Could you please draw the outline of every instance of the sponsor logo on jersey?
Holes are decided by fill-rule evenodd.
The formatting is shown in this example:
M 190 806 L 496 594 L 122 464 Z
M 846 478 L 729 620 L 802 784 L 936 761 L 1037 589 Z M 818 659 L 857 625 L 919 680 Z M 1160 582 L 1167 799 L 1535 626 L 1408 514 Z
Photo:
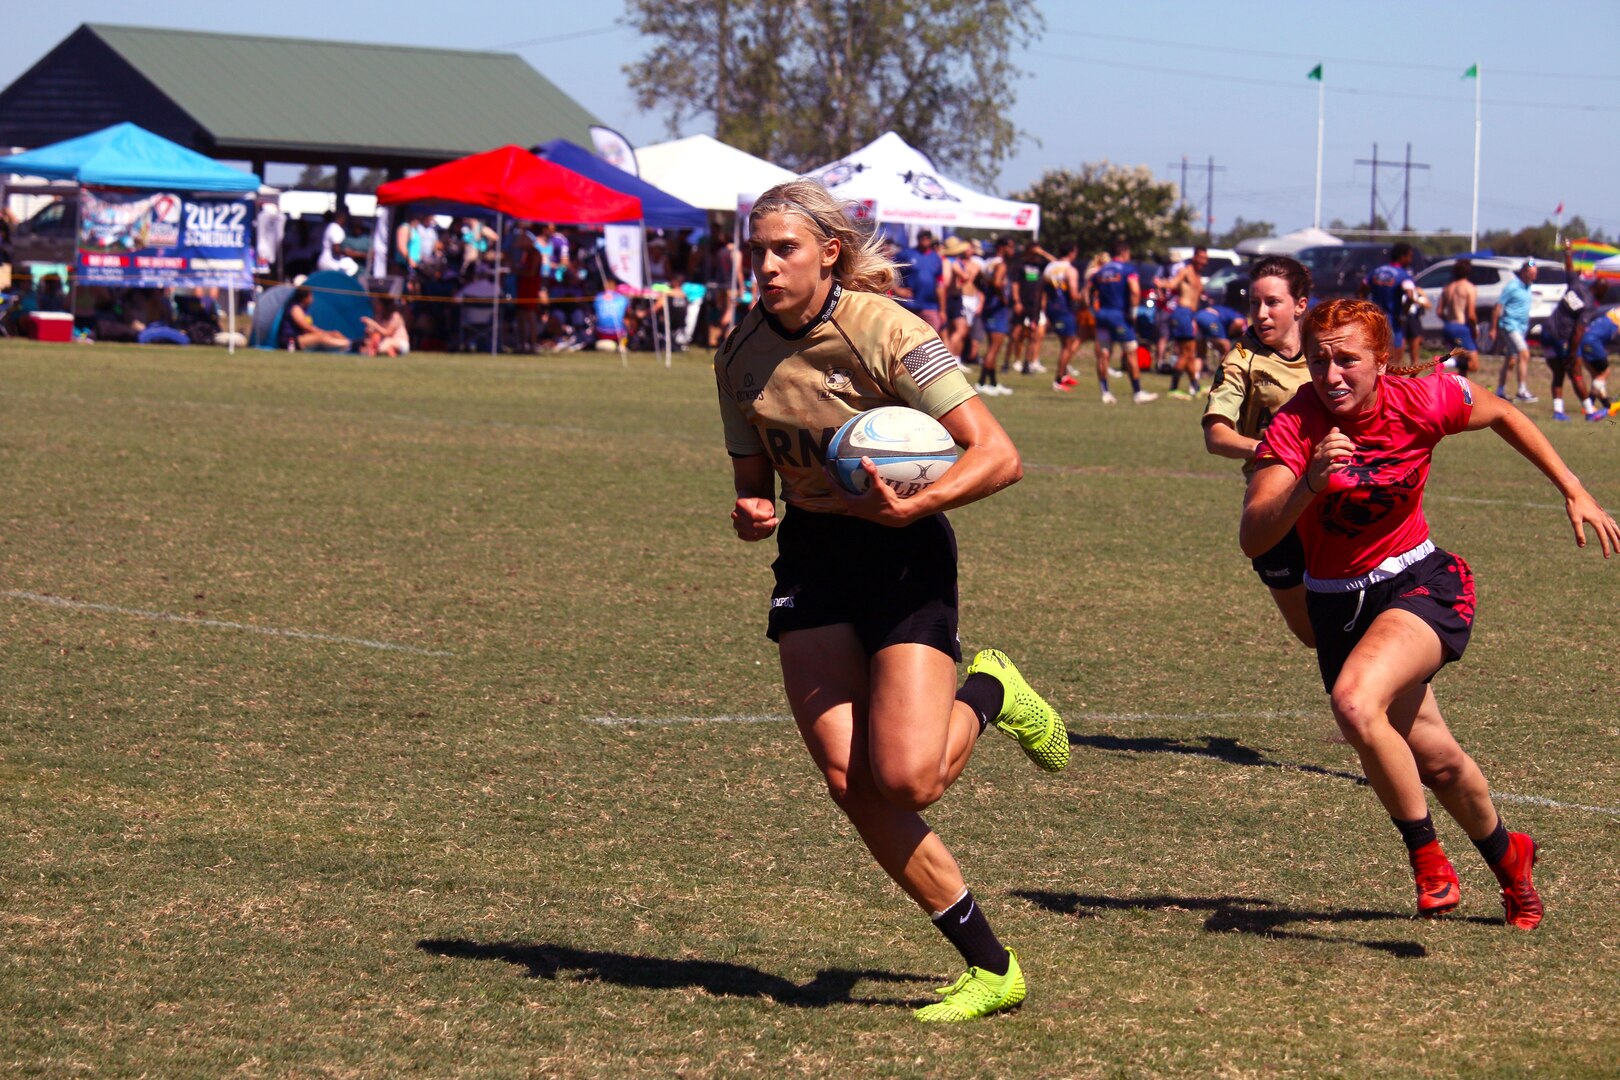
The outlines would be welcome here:
M 761 431 L 768 455 L 774 465 L 794 467 L 809 467 L 826 462 L 826 451 L 837 428 L 827 427 L 822 429 L 817 440 L 808 429 L 797 428 L 790 430 L 766 426 Z

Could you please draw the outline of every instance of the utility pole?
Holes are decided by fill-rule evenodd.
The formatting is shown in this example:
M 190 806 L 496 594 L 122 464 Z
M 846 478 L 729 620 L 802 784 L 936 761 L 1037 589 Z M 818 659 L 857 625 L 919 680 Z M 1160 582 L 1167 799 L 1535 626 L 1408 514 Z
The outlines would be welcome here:
M 1207 164 L 1190 164 L 1187 158 L 1184 154 L 1179 164 L 1181 172 L 1180 202 L 1184 206 L 1190 206 L 1187 196 L 1187 176 L 1189 169 L 1206 173 L 1205 231 L 1206 245 L 1212 241 L 1213 210 L 1213 188 L 1214 174 L 1218 171 L 1226 171 L 1226 167 L 1216 165 L 1213 156 L 1209 156 Z M 1176 163 L 1171 163 L 1168 168 L 1176 168 Z
M 1411 160 L 1411 143 L 1406 144 L 1405 162 L 1380 160 L 1378 156 L 1378 144 L 1374 143 L 1372 159 L 1356 159 L 1355 164 L 1371 166 L 1371 192 L 1368 230 L 1375 231 L 1380 204 L 1377 193 L 1380 168 L 1390 168 L 1401 169 L 1404 174 L 1402 205 L 1402 231 L 1410 231 L 1410 174 L 1413 169 L 1429 170 L 1430 166 L 1425 163 L 1416 163 Z

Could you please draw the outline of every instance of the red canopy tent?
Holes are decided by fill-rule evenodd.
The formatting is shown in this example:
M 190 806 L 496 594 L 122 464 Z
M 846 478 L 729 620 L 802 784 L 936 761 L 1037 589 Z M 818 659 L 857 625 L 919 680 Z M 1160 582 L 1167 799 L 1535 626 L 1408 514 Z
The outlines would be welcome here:
M 458 203 L 493 209 L 502 214 L 559 224 L 605 224 L 640 220 L 642 213 L 640 200 L 599 184 L 563 167 L 542 160 L 516 146 L 509 145 L 437 166 L 416 176 L 385 183 L 377 189 L 379 205 L 434 201 Z
M 614 190 L 563 167 L 541 159 L 519 147 L 510 145 L 440 165 L 413 177 L 385 183 L 378 188 L 377 199 L 380 205 L 420 202 L 456 203 L 496 210 L 498 234 L 502 215 L 561 224 L 606 224 L 641 220 L 643 213 L 640 199 Z M 498 349 L 499 310 L 497 292 L 492 353 Z M 497 248 L 497 280 L 500 265 Z

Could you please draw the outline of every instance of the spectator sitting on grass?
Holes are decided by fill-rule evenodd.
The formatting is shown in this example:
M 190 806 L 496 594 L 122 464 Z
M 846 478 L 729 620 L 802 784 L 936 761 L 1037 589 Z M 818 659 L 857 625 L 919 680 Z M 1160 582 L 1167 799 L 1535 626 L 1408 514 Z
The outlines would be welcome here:
M 39 280 L 38 287 L 25 294 L 20 303 L 20 310 L 25 313 L 44 312 L 66 312 L 66 299 L 60 275 L 53 273 L 48 273 Z
M 616 290 L 611 279 L 606 279 L 594 299 L 595 325 L 595 347 L 600 350 L 613 351 L 627 339 L 629 331 L 627 316 L 630 298 Z
M 324 330 L 316 326 L 308 312 L 313 296 L 312 290 L 306 286 L 298 286 L 295 291 L 283 314 L 277 340 L 278 347 L 293 350 L 347 352 L 354 344 L 342 334 L 336 331 Z
M 404 356 L 410 352 L 410 341 L 405 319 L 399 305 L 391 298 L 385 297 L 378 301 L 378 319 L 363 315 L 361 321 L 368 334 L 360 351 L 367 356 L 383 355 L 391 357 Z
M 140 328 L 135 340 L 140 344 L 190 345 L 191 341 L 189 335 L 175 325 L 179 322 L 175 306 L 166 291 L 159 288 L 152 288 L 131 299 L 132 306 L 139 305 L 144 311 L 144 327 Z M 139 326 L 140 320 L 135 319 L 134 324 Z

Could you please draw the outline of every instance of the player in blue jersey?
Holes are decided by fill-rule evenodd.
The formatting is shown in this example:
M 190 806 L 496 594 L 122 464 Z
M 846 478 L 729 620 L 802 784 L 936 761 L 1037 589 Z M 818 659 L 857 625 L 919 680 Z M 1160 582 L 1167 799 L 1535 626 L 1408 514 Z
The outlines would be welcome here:
M 1131 382 L 1134 403 L 1143 404 L 1155 400 L 1158 395 L 1142 389 L 1136 355 L 1136 334 L 1133 326 L 1135 310 L 1140 300 L 1141 290 L 1135 268 L 1130 261 L 1131 250 L 1128 243 L 1117 241 L 1110 250 L 1111 259 L 1095 272 L 1089 282 L 1092 302 L 1098 328 L 1108 332 L 1111 343 L 1120 347 L 1126 372 Z M 1099 376 L 1104 403 L 1112 403 L 1105 376 Z
M 999 385 L 998 374 L 1001 352 L 1008 342 L 1012 314 L 1008 300 L 1009 280 L 1009 261 L 1013 256 L 1015 244 L 1010 235 L 997 239 L 994 256 L 982 265 L 977 284 L 983 299 L 981 319 L 987 338 L 986 350 L 978 382 L 977 392 L 984 396 L 1002 396 L 1013 393 L 1012 388 Z
M 1217 357 L 1223 357 L 1231 350 L 1234 340 L 1241 336 L 1247 325 L 1245 317 L 1236 310 L 1225 305 L 1210 303 L 1205 297 L 1193 318 L 1199 333 L 1201 348 L 1213 348 Z
M 935 246 L 935 239 L 931 231 L 924 229 L 918 233 L 916 248 L 906 254 L 909 265 L 904 271 L 913 297 L 902 305 L 913 310 L 936 331 L 942 330 L 944 320 L 939 294 L 940 281 L 944 271 L 944 260 Z
M 1607 394 L 1606 375 L 1609 365 L 1608 351 L 1620 337 L 1620 303 L 1596 309 L 1581 333 L 1579 349 L 1580 357 L 1592 374 L 1591 387 L 1596 410 L 1587 417 L 1595 421 L 1620 412 Z
M 1389 261 L 1372 270 L 1361 283 L 1360 294 L 1384 312 L 1392 332 L 1392 347 L 1398 354 L 1405 345 L 1407 324 L 1405 316 L 1410 304 L 1420 303 L 1414 297 L 1422 295 L 1416 286 L 1410 271 L 1414 256 L 1413 247 L 1403 242 L 1392 245 Z
M 1564 265 L 1568 285 L 1542 330 L 1545 357 L 1552 375 L 1553 421 L 1567 421 L 1572 418 L 1564 411 L 1563 385 L 1567 375 L 1587 418 L 1595 419 L 1596 408 L 1582 373 L 1579 355 L 1580 340 L 1590 316 L 1606 300 L 1607 284 L 1591 275 L 1577 275 L 1573 264 L 1572 241 L 1565 240 Z

